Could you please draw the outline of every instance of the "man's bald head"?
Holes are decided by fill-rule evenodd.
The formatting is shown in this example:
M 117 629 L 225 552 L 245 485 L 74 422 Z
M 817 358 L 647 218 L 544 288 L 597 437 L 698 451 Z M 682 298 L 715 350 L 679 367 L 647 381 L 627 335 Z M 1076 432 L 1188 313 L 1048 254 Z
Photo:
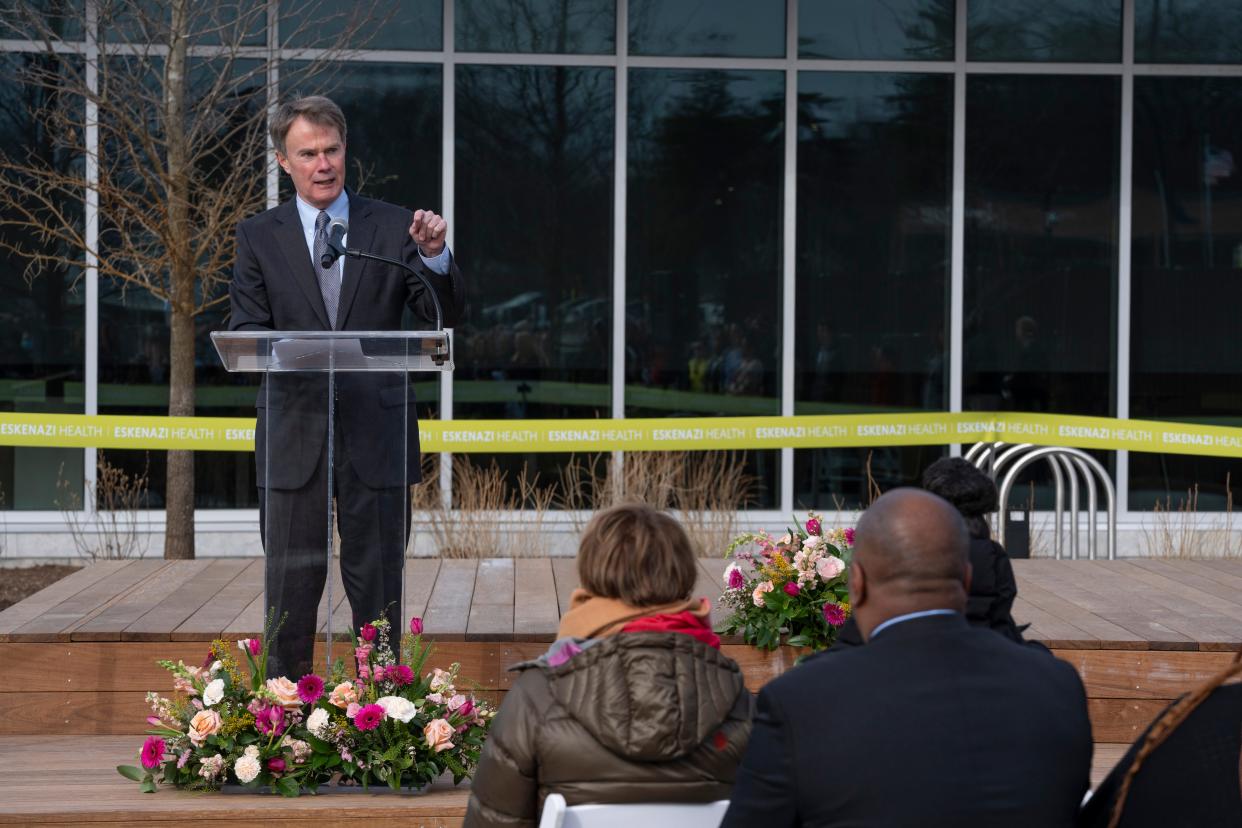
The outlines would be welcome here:
M 864 635 L 888 618 L 925 609 L 945 608 L 963 611 L 970 577 L 968 530 L 958 511 L 944 499 L 919 489 L 897 489 L 884 494 L 865 511 L 857 525 L 854 552 L 855 610 Z

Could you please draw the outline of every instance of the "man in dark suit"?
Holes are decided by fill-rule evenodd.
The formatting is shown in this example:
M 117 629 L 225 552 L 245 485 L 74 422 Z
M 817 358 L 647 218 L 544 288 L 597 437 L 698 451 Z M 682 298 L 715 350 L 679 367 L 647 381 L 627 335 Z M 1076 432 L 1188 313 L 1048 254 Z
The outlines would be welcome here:
M 762 689 L 750 741 L 723 826 L 1069 826 L 1087 787 L 1092 744 L 1083 686 L 1071 665 L 968 624 L 963 616 L 969 584 L 968 535 L 962 518 L 948 502 L 923 490 L 899 489 L 881 496 L 859 520 L 849 582 L 852 607 L 867 646 L 815 656 Z
M 327 442 L 331 432 L 335 452 L 330 476 L 341 543 L 341 571 L 355 627 L 385 616 L 399 635 L 402 560 L 409 533 L 408 485 L 420 481 L 418 430 L 413 397 L 405 373 L 341 373 L 336 376 L 334 429 L 328 430 L 328 384 L 325 374 L 275 373 L 268 376 L 257 398 L 256 462 L 265 563 L 265 604 L 286 620 L 268 656 L 267 675 L 297 678 L 312 671 L 316 612 L 327 574 L 329 544 Z M 348 221 L 347 246 L 404 261 L 422 272 L 440 297 L 446 326 L 454 324 L 464 306 L 465 284 L 445 242 L 447 226 L 443 218 L 429 210 L 411 211 L 345 191 L 346 126 L 342 111 L 328 98 L 311 96 L 281 105 L 272 120 L 271 131 L 278 163 L 293 181 L 295 198 L 238 224 L 234 276 L 230 288 L 230 330 L 398 331 L 407 305 L 430 328 L 434 314 L 431 296 L 420 280 L 400 268 L 366 260 L 340 259 L 327 269 L 320 264 L 332 219 Z

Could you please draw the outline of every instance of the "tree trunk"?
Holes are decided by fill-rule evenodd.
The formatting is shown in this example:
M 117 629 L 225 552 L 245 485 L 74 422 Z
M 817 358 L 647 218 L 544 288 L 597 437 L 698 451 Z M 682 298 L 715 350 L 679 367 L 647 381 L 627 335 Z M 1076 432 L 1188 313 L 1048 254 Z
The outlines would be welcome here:
M 164 117 L 167 140 L 167 207 L 171 233 L 169 243 L 171 310 L 170 335 L 170 383 L 169 416 L 187 417 L 195 415 L 195 268 L 189 207 L 189 151 L 185 127 L 188 12 L 186 0 L 174 0 L 170 9 L 171 18 L 169 52 L 165 66 L 164 89 Z M 173 450 L 167 454 L 165 559 L 191 559 L 195 557 L 194 520 L 195 479 L 193 451 Z

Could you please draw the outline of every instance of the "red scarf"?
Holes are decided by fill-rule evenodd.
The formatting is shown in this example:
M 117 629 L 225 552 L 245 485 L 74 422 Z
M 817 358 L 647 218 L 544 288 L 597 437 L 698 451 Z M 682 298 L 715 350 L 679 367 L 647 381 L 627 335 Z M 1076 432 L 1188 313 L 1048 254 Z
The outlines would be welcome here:
M 711 647 L 720 649 L 720 637 L 713 632 L 705 616 L 690 610 L 677 613 L 646 616 L 627 623 L 620 632 L 669 632 L 686 634 Z

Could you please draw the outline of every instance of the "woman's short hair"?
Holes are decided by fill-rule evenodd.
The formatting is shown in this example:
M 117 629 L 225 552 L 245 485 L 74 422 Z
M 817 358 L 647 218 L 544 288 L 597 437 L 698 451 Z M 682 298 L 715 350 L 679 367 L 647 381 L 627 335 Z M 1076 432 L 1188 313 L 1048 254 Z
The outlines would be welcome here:
M 335 102 L 325 96 L 306 96 L 282 103 L 272 117 L 270 131 L 274 147 L 282 155 L 286 155 L 286 137 L 293 123 L 299 116 L 320 127 L 335 127 L 343 144 L 346 139 L 346 122 L 343 112 Z
M 657 606 L 684 600 L 690 597 L 697 579 L 696 557 L 686 532 L 674 518 L 643 503 L 626 503 L 600 511 L 589 522 L 580 541 L 577 559 L 580 585 L 595 596 L 617 599 L 636 607 Z
M 922 478 L 922 488 L 943 498 L 952 504 L 965 518 L 972 537 L 986 538 L 991 534 L 984 516 L 998 509 L 998 494 L 996 485 L 988 475 L 968 461 L 959 457 L 943 457 L 930 465 L 924 472 Z

